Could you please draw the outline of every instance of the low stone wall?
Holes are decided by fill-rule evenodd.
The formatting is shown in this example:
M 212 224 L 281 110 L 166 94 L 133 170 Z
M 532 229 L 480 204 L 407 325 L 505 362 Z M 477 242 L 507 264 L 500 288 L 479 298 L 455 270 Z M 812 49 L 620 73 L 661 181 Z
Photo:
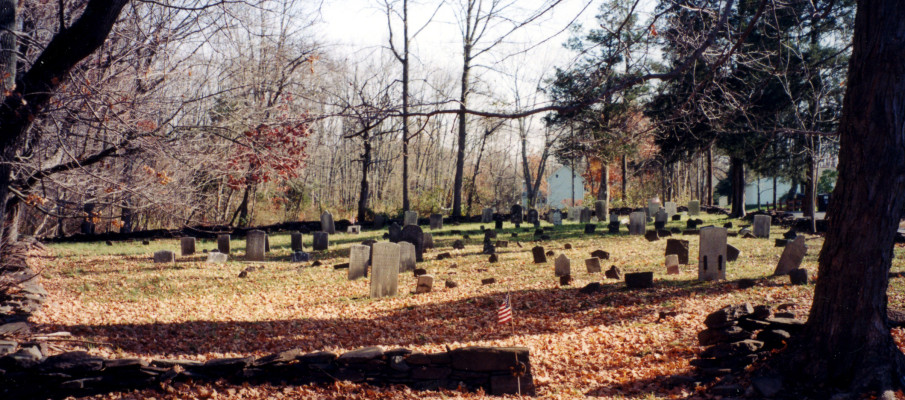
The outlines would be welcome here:
M 227 380 L 231 382 L 290 384 L 325 383 L 340 380 L 378 385 L 405 385 L 418 390 L 456 389 L 474 391 L 481 389 L 493 395 L 518 394 L 533 396 L 535 392 L 527 348 L 466 347 L 440 353 L 424 354 L 405 349 L 384 350 L 380 347 L 368 347 L 341 354 L 325 351 L 305 353 L 298 349 L 289 350 L 258 358 L 253 357 L 216 359 L 205 362 L 178 360 L 156 360 L 149 363 L 140 359 L 104 359 L 79 351 L 60 354 L 43 358 L 39 344 L 24 345 L 14 353 L 0 358 L 0 399 L 58 398 L 155 387 L 161 382 L 190 380 L 201 381 Z

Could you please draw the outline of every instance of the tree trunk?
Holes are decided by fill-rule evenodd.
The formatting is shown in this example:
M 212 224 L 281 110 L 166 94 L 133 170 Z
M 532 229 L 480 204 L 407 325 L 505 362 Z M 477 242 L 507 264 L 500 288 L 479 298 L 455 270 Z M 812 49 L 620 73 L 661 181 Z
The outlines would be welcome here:
M 597 201 L 604 201 L 609 205 L 609 201 L 610 193 L 608 184 L 609 166 L 605 161 L 601 161 L 601 168 L 599 185 L 599 189 L 597 195 Z M 603 217 L 599 216 L 598 217 L 599 220 L 603 221 Z
M 627 206 L 627 190 L 628 192 L 627 183 L 627 171 L 628 167 L 627 156 L 623 154 L 622 161 L 622 175 L 621 179 L 622 187 L 622 192 L 623 190 L 622 196 L 623 206 Z
M 367 133 L 363 137 L 363 145 L 364 151 L 362 155 L 362 174 L 357 212 L 357 220 L 361 222 L 365 221 L 368 204 L 369 190 L 368 175 L 371 162 L 371 144 L 368 138 Z
M 807 173 L 802 209 L 805 218 L 810 218 L 809 228 L 811 233 L 816 233 L 816 206 L 818 162 L 819 145 L 815 143 L 817 138 L 810 137 L 808 140 L 807 161 L 808 159 Z
M 459 121 L 458 130 L 458 138 L 456 158 L 456 166 L 454 184 L 453 204 L 451 217 L 458 220 L 462 215 L 462 196 L 466 141 L 467 137 L 466 122 L 467 97 L 469 92 L 470 67 L 472 46 L 471 37 L 471 32 L 472 10 L 470 6 L 466 18 L 466 30 L 463 37 L 463 68 L 460 85 L 460 106 L 458 116 Z
M 828 211 L 828 231 L 819 258 L 818 280 L 803 342 L 797 343 L 804 377 L 816 385 L 823 384 L 857 393 L 867 390 L 888 391 L 885 398 L 895 398 L 891 391 L 901 386 L 900 378 L 905 372 L 902 354 L 893 341 L 887 319 L 887 290 L 895 236 L 905 203 L 905 147 L 905 66 L 900 60 L 905 51 L 905 8 L 896 0 L 863 0 L 858 2 L 852 52 L 840 126 L 839 176 Z
M 403 163 L 402 180 L 403 202 L 403 210 L 407 211 L 410 210 L 409 188 L 409 170 L 408 166 L 409 158 L 409 121 L 408 117 L 409 99 L 409 46 L 407 0 L 403 0 L 403 48 L 402 65 L 403 69 L 402 80 L 402 125 L 403 147 Z
M 732 192 L 731 201 L 731 211 L 730 216 L 734 218 L 742 218 L 746 216 L 745 201 L 745 167 L 743 158 L 730 157 L 730 162 L 731 188 Z
M 706 158 L 706 188 L 705 186 L 706 204 L 708 206 L 713 206 L 713 145 L 712 143 L 707 147 Z

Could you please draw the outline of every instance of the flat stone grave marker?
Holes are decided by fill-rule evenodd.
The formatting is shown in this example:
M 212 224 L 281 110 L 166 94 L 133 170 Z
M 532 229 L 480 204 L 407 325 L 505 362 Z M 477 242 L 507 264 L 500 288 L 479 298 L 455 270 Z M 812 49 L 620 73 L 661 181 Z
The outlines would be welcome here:
M 482 211 L 482 215 L 481 222 L 484 223 L 489 223 L 493 221 L 493 209 L 491 208 L 484 208 Z
M 551 212 L 551 216 L 552 224 L 555 226 L 561 226 L 562 224 L 562 212 L 559 210 L 554 210 Z
M 680 273 L 679 264 L 680 263 L 678 255 L 674 254 L 666 255 L 665 263 L 667 270 L 667 275 L 675 275 Z
M 195 251 L 196 238 L 192 237 L 184 237 L 180 239 L 181 248 L 181 252 L 182 256 L 186 256 L 193 255 Z
M 703 281 L 720 280 L 725 279 L 726 275 L 727 249 L 727 229 L 710 226 L 700 229 L 700 232 L 698 279 Z
M 570 275 L 571 271 L 571 264 L 570 259 L 563 254 L 560 254 L 554 261 L 554 266 L 555 276 L 559 277 L 566 276 Z
M 599 221 L 603 221 L 609 213 L 608 202 L 603 200 L 596 200 L 595 203 L 595 213 Z
M 546 263 L 546 257 L 544 249 L 542 246 L 536 246 L 532 248 L 532 252 L 533 260 L 535 264 Z
M 315 251 L 324 251 L 328 249 L 329 245 L 329 234 L 326 232 L 319 232 L 321 231 L 312 233 L 313 242 L 312 245 L 312 249 Z
M 644 235 L 646 230 L 646 222 L 645 224 L 646 217 L 644 213 L 639 211 L 631 213 L 629 219 L 629 235 Z
M 403 272 L 414 271 L 416 264 L 416 249 L 414 244 L 404 241 L 398 243 L 400 247 L 400 254 L 399 273 Z
M 772 219 L 769 215 L 755 215 L 753 222 L 754 224 L 753 229 L 753 233 L 755 237 L 762 238 L 769 238 Z
M 804 236 L 799 236 L 788 243 L 784 248 L 779 261 L 773 275 L 784 275 L 788 274 L 793 270 L 799 268 L 807 251 L 807 247 Z
M 230 254 L 230 234 L 220 234 L 217 238 L 218 252 L 225 254 Z
M 664 204 L 664 208 L 669 218 L 672 218 L 673 216 L 678 214 L 677 208 L 677 204 L 674 202 L 667 202 Z
M 388 227 L 388 240 L 393 243 L 398 243 L 402 238 L 402 229 L 395 221 Z
M 425 274 L 427 275 L 422 275 L 418 276 L 417 280 L 416 289 L 415 293 L 417 294 L 428 293 L 432 291 L 432 287 L 434 279 L 433 275 L 429 275 Z
M 696 200 L 691 200 L 693 201 L 689 201 L 687 206 L 688 210 L 688 215 L 691 216 L 696 216 L 700 215 L 700 201 Z
M 228 258 L 227 254 L 221 253 L 217 251 L 213 251 L 208 253 L 208 257 L 207 258 L 206 263 L 213 264 L 221 264 L 227 262 Z
M 600 259 L 596 257 L 593 257 L 585 260 L 586 267 L 589 274 L 594 273 L 601 273 L 601 268 Z
M 325 232 L 329 234 L 336 234 L 335 226 L 332 214 L 328 211 L 324 211 L 320 216 L 321 224 L 321 231 Z
M 164 250 L 159 251 L 155 252 L 153 258 L 155 263 L 175 263 L 176 258 L 174 251 Z
M 510 213 L 511 222 L 514 224 L 521 224 L 523 221 L 523 210 L 521 206 L 517 204 L 511 206 Z
M 435 248 L 435 246 L 433 238 L 432 233 L 428 232 L 424 232 L 423 235 L 423 248 L 426 250 Z
M 245 258 L 249 261 L 265 261 L 265 246 L 266 232 L 259 230 L 252 230 L 247 232 L 246 239 L 246 253 Z
M 304 251 L 303 244 L 303 237 L 301 232 L 290 232 L 291 246 L 291 251 L 295 252 L 296 251 Z
M 373 250 L 372 271 L 370 285 L 370 298 L 379 298 L 389 296 L 395 296 L 397 292 L 400 257 L 400 245 L 394 243 L 384 242 L 378 242 L 373 245 Z
M 359 225 L 351 225 L 347 227 L 347 233 L 350 234 L 360 234 L 361 232 L 361 226 Z
M 673 255 L 677 255 L 677 264 L 689 264 L 689 241 L 685 240 L 677 239 L 667 239 L 667 243 L 665 253 L 666 256 Z
M 410 210 L 404 212 L 403 226 L 415 225 L 416 227 L 418 224 L 418 213 L 415 211 Z
M 430 225 L 430 229 L 435 230 L 442 229 L 443 227 L 443 215 L 441 214 L 431 214 L 429 223 Z
M 423 258 L 424 246 L 423 247 L 424 232 L 418 225 L 407 225 L 402 230 L 402 236 L 401 241 L 409 242 L 415 246 L 416 252 L 416 258 L 417 262 L 422 262 Z
M 590 223 L 591 214 L 590 209 L 586 208 L 582 208 L 581 207 L 579 217 L 580 215 L 579 222 L 579 223 L 586 224 Z

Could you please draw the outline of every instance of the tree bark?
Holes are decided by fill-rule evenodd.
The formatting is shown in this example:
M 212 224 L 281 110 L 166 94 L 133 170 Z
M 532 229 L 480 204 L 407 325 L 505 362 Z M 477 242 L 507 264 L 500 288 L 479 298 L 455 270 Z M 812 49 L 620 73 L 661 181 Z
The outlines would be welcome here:
M 731 211 L 730 216 L 734 218 L 742 218 L 746 216 L 745 203 L 745 188 L 746 184 L 745 175 L 745 167 L 743 158 L 730 157 L 730 169 L 732 193 L 731 200 Z
M 597 196 L 597 201 L 605 201 L 608 206 L 609 201 L 610 193 L 608 184 L 609 166 L 605 161 L 601 161 L 601 167 L 599 188 Z M 598 219 L 603 220 L 603 217 L 599 216 L 598 215 Z
M 706 158 L 706 188 L 705 186 L 706 204 L 708 206 L 713 206 L 713 145 L 712 143 L 707 147 Z
M 362 155 L 362 173 L 357 211 L 357 218 L 359 222 L 365 221 L 367 212 L 369 193 L 368 173 L 371 162 L 371 144 L 368 138 L 367 134 L 362 136 L 363 140 L 363 147 L 364 151 Z
M 409 120 L 408 116 L 409 104 L 409 42 L 408 25 L 407 0 L 403 0 L 403 55 L 401 61 L 403 69 L 402 78 L 402 120 L 403 154 L 402 186 L 403 196 L 403 210 L 407 211 L 410 210 L 409 188 L 409 169 L 408 165 L 409 161 Z
M 816 143 L 817 139 L 812 137 L 808 139 L 807 159 L 808 161 L 806 182 L 804 190 L 804 195 L 802 209 L 805 218 L 810 218 L 809 229 L 811 233 L 816 233 L 816 213 L 817 209 L 816 200 L 817 192 L 819 144 Z
M 627 171 L 628 167 L 627 156 L 623 154 L 622 161 L 622 175 L 621 179 L 622 187 L 622 196 L 623 206 L 627 206 L 627 190 L 628 192 L 627 183 Z
M 458 137 L 455 174 L 454 183 L 453 206 L 451 217 L 458 220 L 462 215 L 462 196 L 466 141 L 467 137 L 466 123 L 467 119 L 467 98 L 469 91 L 469 85 L 471 62 L 471 54 L 473 45 L 472 40 L 472 6 L 467 7 L 466 24 L 466 29 L 463 36 L 463 68 L 461 76 L 460 89 L 460 100 L 458 118 Z
M 802 374 L 812 383 L 838 387 L 855 394 L 868 390 L 885 391 L 886 398 L 894 398 L 892 390 L 901 386 L 900 378 L 905 371 L 902 354 L 893 341 L 887 319 L 887 290 L 895 236 L 905 203 L 905 147 L 905 64 L 900 61 L 905 51 L 905 8 L 896 0 L 863 0 L 858 2 L 852 52 L 840 126 L 839 176 L 828 211 L 828 231 L 819 258 L 818 279 L 804 337 L 809 339 L 797 344 L 803 367 Z

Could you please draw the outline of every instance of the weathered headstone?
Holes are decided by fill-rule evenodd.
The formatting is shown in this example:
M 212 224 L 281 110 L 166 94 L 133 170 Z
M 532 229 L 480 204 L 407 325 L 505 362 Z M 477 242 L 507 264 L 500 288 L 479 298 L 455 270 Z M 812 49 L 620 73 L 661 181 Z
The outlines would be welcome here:
M 359 225 L 351 225 L 347 227 L 347 233 L 350 234 L 360 234 L 361 232 L 361 226 Z
M 579 222 L 579 223 L 583 224 L 587 224 L 590 223 L 591 214 L 590 209 L 586 208 L 582 208 L 581 207 L 579 217 L 580 215 Z
M 545 252 L 543 247 L 539 246 L 536 246 L 532 248 L 532 254 L 534 263 L 538 264 L 541 263 L 546 263 L 546 257 Z
M 679 264 L 679 259 L 678 255 L 674 254 L 667 254 L 666 257 L 665 263 L 667 270 L 667 275 L 675 275 L 680 273 Z
M 424 232 L 423 235 L 423 249 L 428 250 L 426 249 L 431 249 L 435 248 L 432 233 L 428 232 Z
M 753 229 L 753 233 L 755 237 L 762 238 L 769 238 L 772 219 L 769 215 L 755 215 L 753 222 L 754 224 Z
M 303 244 L 303 240 L 302 242 L 303 237 L 301 232 L 290 232 L 291 246 L 291 251 L 295 252 L 296 251 L 303 251 L 304 249 Z
M 663 229 L 668 221 L 668 213 L 662 208 L 660 208 L 655 215 L 655 229 L 659 230 Z
M 560 254 L 554 261 L 554 266 L 555 276 L 559 277 L 563 276 L 567 276 L 571 274 L 571 264 L 570 259 L 563 254 Z
M 729 262 L 733 262 L 737 260 L 740 255 L 740 250 L 730 244 L 727 244 L 727 252 L 726 250 L 727 257 L 727 261 Z
M 417 279 L 416 289 L 415 293 L 417 294 L 428 293 L 432 291 L 432 287 L 434 279 L 432 275 L 420 275 Z
M 677 264 L 688 264 L 689 258 L 689 241 L 685 240 L 677 239 L 667 239 L 665 254 L 668 258 L 669 255 L 677 255 Z
M 193 255 L 195 251 L 196 238 L 192 237 L 184 237 L 180 239 L 181 248 L 181 252 L 182 256 L 186 256 Z
M 688 210 L 688 215 L 691 216 L 695 216 L 700 215 L 700 201 L 696 200 L 692 200 L 691 202 L 690 200 L 687 206 Z
M 791 284 L 796 285 L 804 285 L 808 283 L 808 273 L 806 269 L 802 268 L 792 269 L 789 273 L 790 279 Z
M 562 224 L 562 213 L 561 211 L 557 209 L 558 210 L 553 210 L 551 213 L 551 223 L 555 226 L 561 226 Z
M 804 236 L 799 236 L 788 243 L 785 247 L 773 275 L 785 275 L 795 269 L 799 268 L 807 251 L 807 247 Z
M 588 274 L 589 273 L 599 273 L 601 272 L 601 268 L 600 259 L 596 257 L 591 257 L 593 258 L 586 259 L 585 262 Z
M 302 262 L 306 262 L 310 261 L 310 254 L 306 252 L 302 251 L 296 251 L 291 253 L 291 262 L 296 263 Z
M 259 230 L 252 230 L 247 232 L 246 239 L 246 260 L 251 261 L 265 261 L 265 244 L 266 232 Z
M 176 258 L 174 251 L 164 250 L 159 251 L 155 252 L 153 257 L 154 259 L 154 263 L 174 263 Z
M 388 227 L 388 240 L 393 243 L 398 243 L 402 238 L 402 229 L 395 221 Z
M 523 214 L 522 216 L 523 211 L 521 205 L 516 204 L 511 207 L 510 212 L 510 216 L 512 224 L 521 224 L 523 221 Z
M 595 203 L 595 212 L 597 217 L 599 221 L 604 221 L 609 212 L 608 202 L 603 200 L 596 200 Z
M 672 218 L 673 216 L 678 214 L 677 208 L 677 204 L 674 202 L 666 202 L 664 205 L 665 212 L 666 212 L 669 218 Z
M 703 281 L 718 280 L 725 279 L 726 275 L 727 249 L 727 232 L 726 228 L 722 228 L 710 226 L 700 229 L 700 232 L 698 279 Z
M 649 199 L 647 207 L 648 211 L 648 215 L 653 216 L 658 212 L 661 206 L 661 204 L 659 198 L 653 198 Z
M 214 264 L 219 264 L 226 263 L 228 259 L 227 254 L 221 253 L 216 251 L 208 252 L 208 257 L 205 263 Z
M 414 244 L 404 241 L 398 243 L 400 247 L 400 254 L 399 273 L 403 272 L 414 271 L 416 264 L 416 249 Z
M 328 211 L 324 211 L 320 216 L 321 226 L 321 231 L 325 232 L 329 234 L 336 234 L 335 226 L 332 214 Z
M 318 231 L 312 233 L 312 249 L 315 251 L 323 251 L 328 249 L 329 245 L 329 234 L 326 232 L 322 232 Z
M 720 196 L 718 199 L 718 203 L 719 207 L 724 208 L 728 206 L 728 197 L 724 196 Z
M 614 213 L 610 213 L 612 214 L 609 214 L 609 222 L 612 223 L 616 222 L 620 222 L 618 214 Z
M 430 229 L 435 230 L 442 229 L 443 227 L 443 215 L 441 214 L 431 214 L 429 224 L 430 222 Z
M 629 217 L 629 235 L 644 235 L 646 228 L 646 222 L 645 224 L 646 217 L 644 212 L 632 212 Z
M 217 236 L 218 252 L 225 254 L 230 254 L 230 234 L 221 234 Z
M 651 242 L 656 241 L 660 239 L 660 237 L 657 230 L 647 230 L 645 234 L 644 235 L 645 239 Z
M 609 260 L 610 256 L 610 255 L 607 251 L 601 250 L 596 250 L 592 252 L 591 251 L 591 256 L 597 258 L 601 260 Z
M 417 211 L 410 210 L 404 212 L 403 226 L 415 225 L 416 227 L 418 224 L 418 215 Z
M 388 296 L 395 296 L 397 292 L 398 278 L 400 258 L 400 245 L 394 243 L 384 242 L 378 242 L 373 245 L 373 252 L 372 269 L 370 285 L 370 298 L 378 298 Z
M 532 208 L 528 210 L 527 215 L 527 222 L 530 223 L 535 224 L 539 222 L 539 215 L 537 210 Z
M 491 208 L 484 208 L 482 211 L 482 215 L 481 222 L 484 223 L 489 223 L 493 221 L 493 209 Z
M 611 279 L 615 279 L 619 280 L 623 279 L 623 273 L 621 269 L 617 266 L 616 265 L 612 265 L 605 273 L 606 278 Z
M 417 262 L 422 262 L 424 249 L 423 243 L 424 235 L 423 231 L 418 225 L 407 225 L 402 230 L 402 234 L 401 241 L 409 242 L 415 246 L 416 252 L 416 258 Z

